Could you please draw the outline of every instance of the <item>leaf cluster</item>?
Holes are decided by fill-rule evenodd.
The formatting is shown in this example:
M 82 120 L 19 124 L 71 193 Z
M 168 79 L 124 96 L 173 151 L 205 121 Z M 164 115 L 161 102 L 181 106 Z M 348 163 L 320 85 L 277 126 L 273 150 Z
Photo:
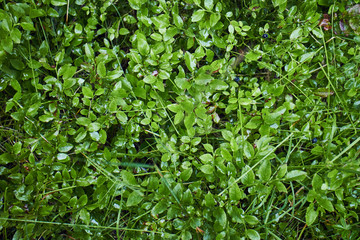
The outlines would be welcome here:
M 290 0 L 259 1 L 193 0 L 156 1 L 80 0 L 0 1 L 0 169 L 0 230 L 2 238 L 25 239 L 30 238 L 61 239 L 65 238 L 88 239 L 303 239 L 332 238 L 355 239 L 359 236 L 359 125 L 359 63 L 358 8 L 357 1 L 342 2 L 321 0 L 294 1 Z

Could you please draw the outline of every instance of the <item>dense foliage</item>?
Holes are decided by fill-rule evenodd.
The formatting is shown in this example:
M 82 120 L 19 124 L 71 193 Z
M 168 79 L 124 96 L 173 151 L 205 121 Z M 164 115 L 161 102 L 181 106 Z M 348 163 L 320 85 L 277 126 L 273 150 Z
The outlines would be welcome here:
M 359 96 L 360 30 L 358 1 L 314 0 L 248 0 L 161 0 L 157 1 L 135 0 L 124 1 L 110 0 L 32 0 L 6 1 L 0 0 L 0 230 L 2 239 L 114 239 L 355 239 L 360 236 L 359 216 L 360 212 L 359 156 L 360 152 L 360 101 Z

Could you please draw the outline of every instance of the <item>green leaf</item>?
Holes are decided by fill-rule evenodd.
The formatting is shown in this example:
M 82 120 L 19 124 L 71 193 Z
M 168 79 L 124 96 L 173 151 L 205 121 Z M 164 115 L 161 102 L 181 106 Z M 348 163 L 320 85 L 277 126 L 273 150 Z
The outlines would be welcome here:
M 18 92 L 21 92 L 21 86 L 17 80 L 13 78 L 10 80 L 10 84 L 14 89 L 15 90 Z
M 89 43 L 86 43 L 84 46 L 85 50 L 85 54 L 89 59 L 93 59 L 94 57 L 94 52 L 92 48 Z
M 193 196 L 190 189 L 187 189 L 183 195 L 182 199 L 182 203 L 183 202 L 186 204 L 193 204 Z
M 252 102 L 252 100 L 247 98 L 240 98 L 238 101 L 238 103 L 244 106 L 250 105 Z
M 161 15 L 154 17 L 151 18 L 151 19 L 155 26 L 159 29 L 163 29 L 169 26 L 170 25 L 169 20 L 169 15 L 165 14 L 161 14 Z
M 48 115 L 43 115 L 39 117 L 39 120 L 42 122 L 49 122 L 54 119 L 54 116 Z
M 87 133 L 86 131 L 83 131 L 79 132 L 77 136 L 75 138 L 75 142 L 79 143 L 80 142 L 86 137 Z
M 93 98 L 93 93 L 91 89 L 89 87 L 83 86 L 82 89 L 82 91 L 85 97 L 89 98 Z
M 205 13 L 205 11 L 203 10 L 198 10 L 194 12 L 191 18 L 191 21 L 194 22 L 198 22 L 204 17 Z
M 196 68 L 196 61 L 193 55 L 187 51 L 186 50 L 185 57 L 185 61 L 186 65 L 190 72 L 194 72 Z
M 169 201 L 164 199 L 164 200 L 159 201 L 153 208 L 151 211 L 152 215 L 157 215 L 162 213 L 166 210 L 167 210 L 169 202 L 167 202 Z
M 74 30 L 75 34 L 77 34 L 78 35 L 82 33 L 83 29 L 82 25 L 77 23 L 76 22 Z
M 14 15 L 15 16 L 20 18 L 21 17 L 25 15 L 25 11 L 23 6 L 22 6 L 18 3 L 19 4 L 14 4 L 10 5 L 10 9 L 13 11 L 11 11 Z
M 252 117 L 248 123 L 247 121 L 247 125 L 246 123 L 245 128 L 252 129 L 257 129 L 260 125 L 262 122 L 262 120 L 260 116 L 254 116 L 256 117 Z
M 102 88 L 100 88 L 96 90 L 95 95 L 95 96 L 99 96 L 104 94 L 105 90 Z
M 153 84 L 155 83 L 157 79 L 154 75 L 150 74 L 146 76 L 143 80 L 145 83 L 149 84 Z
M 66 153 L 58 153 L 57 156 L 57 160 L 60 162 L 67 162 L 71 159 L 70 158 Z
M 287 166 L 288 165 L 284 164 L 280 166 L 278 171 L 277 178 L 283 178 L 287 172 Z
M 211 207 L 215 206 L 216 202 L 213 196 L 209 191 L 205 196 L 205 204 L 207 207 Z
M 241 199 L 242 195 L 241 191 L 237 183 L 233 183 L 229 189 L 229 194 L 230 200 L 237 201 L 239 201 Z
M 76 79 L 72 78 L 67 78 L 69 79 L 64 79 L 63 87 L 64 89 L 68 89 L 75 85 L 76 83 Z
M 254 155 L 254 147 L 247 141 L 246 140 L 243 144 L 243 153 L 247 159 L 251 159 Z
M 163 40 L 166 41 L 170 40 L 172 38 L 178 33 L 178 29 L 175 27 L 169 27 L 165 32 L 163 36 Z
M 248 237 L 252 240 L 259 240 L 261 239 L 259 234 L 256 230 L 252 229 L 247 229 L 246 232 L 247 237 Z
M 37 115 L 37 112 L 38 110 L 42 104 L 41 102 L 37 102 L 39 103 L 35 103 L 31 105 L 30 106 L 28 109 L 27 113 L 25 114 L 28 116 L 33 116 Z
M 144 56 L 148 55 L 150 51 L 150 47 L 148 43 L 147 42 L 145 35 L 141 33 L 138 33 L 137 36 L 137 49 L 138 49 L 140 54 Z
M 135 10 L 140 10 L 141 6 L 147 1 L 141 0 L 129 0 L 130 7 L 134 9 Z
M 214 160 L 213 155 L 209 154 L 204 154 L 200 156 L 200 159 L 203 164 L 208 164 L 213 163 Z
M 319 5 L 329 7 L 333 2 L 330 0 L 317 0 L 317 2 Z
M 260 179 L 266 182 L 269 181 L 272 173 L 271 168 L 271 164 L 269 160 L 267 159 L 265 160 L 264 160 L 260 166 L 259 171 L 258 169 L 258 174 Z
M 88 125 L 88 129 L 90 132 L 94 132 L 99 130 L 101 128 L 101 124 L 97 122 L 93 122 Z
M 183 26 L 184 25 L 183 20 L 178 14 L 174 14 L 173 17 L 174 24 L 175 24 L 177 28 L 181 29 Z
M 16 104 L 12 101 L 8 101 L 6 104 L 5 113 L 9 112 L 15 105 Z
M 79 198 L 77 202 L 80 207 L 82 207 L 86 205 L 88 201 L 88 198 L 86 194 L 82 194 L 80 198 Z
M 51 0 L 51 4 L 55 6 L 63 6 L 67 4 L 67 1 L 65 0 Z
M 32 21 L 31 23 L 29 22 L 23 22 L 20 24 L 23 29 L 26 30 L 31 31 L 35 31 L 36 29 L 34 27 Z
M 119 33 L 121 35 L 126 35 L 130 33 L 130 31 L 126 28 L 120 28 Z
M 257 217 L 252 215 L 247 215 L 245 216 L 245 220 L 248 224 L 253 225 L 255 225 L 259 223 L 259 221 Z
M 322 30 L 318 28 L 314 28 L 313 30 L 312 28 L 312 33 L 318 38 L 323 38 L 324 36 Z
M 1 44 L 4 50 L 10 54 L 12 53 L 13 47 L 13 42 L 10 37 L 6 37 L 1 40 Z
M 193 172 L 193 169 L 192 168 L 188 168 L 188 169 L 183 170 L 180 175 L 180 178 L 184 181 L 190 180 L 189 179 L 191 176 Z
M 204 0 L 204 5 L 207 10 L 211 11 L 214 5 L 214 1 L 212 0 Z
M 157 89 L 162 92 L 166 91 L 165 90 L 163 81 L 160 79 L 158 79 L 155 84 L 156 88 Z
M 274 87 L 273 91 L 272 91 L 274 95 L 275 96 L 279 96 L 283 93 L 284 87 L 284 85 L 281 85 L 277 87 Z M 281 110 L 282 114 L 285 112 L 285 111 L 280 108 L 277 109 Z
M 212 174 L 214 171 L 214 166 L 207 164 L 202 166 L 201 165 L 200 169 L 203 173 L 208 174 Z
M 177 113 L 176 114 L 174 118 L 174 124 L 176 124 L 176 125 L 180 123 L 181 123 L 181 122 L 184 118 L 184 113 L 185 112 L 181 111 Z
M 49 17 L 54 17 L 55 18 L 59 17 L 59 13 L 54 9 L 53 8 L 49 8 L 47 13 Z
M 231 162 L 232 160 L 232 156 L 229 151 L 225 148 L 221 148 L 221 154 L 222 156 L 226 161 Z
M 230 140 L 234 138 L 234 137 L 233 133 L 231 131 L 227 130 L 222 130 L 221 132 L 224 139 L 228 141 L 232 141 Z
M 107 139 L 107 134 L 105 130 L 103 129 L 101 129 L 99 133 L 100 135 L 100 140 L 99 138 L 100 143 L 105 144 Z
M 105 64 L 104 62 L 100 62 L 97 66 L 97 71 L 98 75 L 102 78 L 106 77 L 106 69 Z
M 300 27 L 297 28 L 292 32 L 290 36 L 290 40 L 293 41 L 301 37 L 302 35 L 303 29 Z
M 210 88 L 214 90 L 224 91 L 225 90 L 228 88 L 228 84 L 225 82 L 221 80 L 217 79 L 213 80 L 210 84 Z
M 312 61 L 310 60 L 314 57 L 315 53 L 316 52 L 310 52 L 306 53 L 302 55 L 301 56 L 299 60 L 301 63 L 308 61 Z
M 27 65 L 32 69 L 37 69 L 41 67 L 42 65 L 40 62 L 33 59 L 31 59 L 28 63 L 27 61 Z
M 62 62 L 64 58 L 65 54 L 64 48 L 62 51 L 58 51 L 55 56 L 54 60 L 59 63 L 60 62 Z
M 139 191 L 133 191 L 129 196 L 126 203 L 126 206 L 129 207 L 138 205 L 142 200 L 143 198 L 143 194 Z
M 88 126 L 91 122 L 92 121 L 88 118 L 83 117 L 79 117 L 78 119 L 77 117 L 76 123 L 83 126 Z
M 250 185 L 254 183 L 255 179 L 255 175 L 252 169 L 247 165 L 245 165 L 242 169 L 241 177 L 242 175 L 241 182 L 245 185 Z
M 195 79 L 195 83 L 198 85 L 205 85 L 212 81 L 213 79 L 213 77 L 209 74 L 201 73 L 203 74 L 198 75 Z
M 143 125 L 149 125 L 151 123 L 151 119 L 149 118 L 146 118 L 142 119 L 140 123 Z
M 287 0 L 272 0 L 274 7 L 276 7 L 287 3 Z
M 32 223 L 28 223 L 28 225 L 27 223 L 24 230 L 25 234 L 29 234 L 33 233 L 33 231 L 35 226 L 36 225 Z
M 213 152 L 213 146 L 209 144 L 203 144 L 204 148 L 209 152 Z
M 265 123 L 269 124 L 270 125 L 277 122 L 286 111 L 286 108 L 282 106 L 278 108 L 274 111 L 274 112 L 266 114 L 263 118 L 264 118 Z
M 22 143 L 23 142 L 16 142 L 13 146 L 13 150 L 15 154 L 20 154 L 21 153 Z
M 14 161 L 16 160 L 12 157 L 12 155 L 8 153 L 4 153 L 0 155 L 0 164 L 4 165 Z
M 21 35 L 22 37 L 21 31 L 17 28 L 13 28 L 11 31 L 10 36 L 13 42 L 17 43 L 18 45 L 21 41 Z
M 82 221 L 86 224 L 88 225 L 90 222 L 90 213 L 84 208 L 82 208 L 79 213 L 79 216 Z
M 6 17 L 4 20 L 3 19 L 0 26 L 7 32 L 10 32 L 11 22 L 11 20 L 7 18 Z M 3 16 L 2 14 L 1 16 Z
M 293 170 L 289 172 L 285 175 L 286 180 L 293 181 L 300 181 L 304 180 L 307 174 L 306 172 L 299 170 Z
M 245 59 L 246 57 L 246 60 L 251 62 L 252 61 L 257 61 L 261 56 L 261 52 L 257 51 L 250 51 L 247 55 L 246 53 Z
M 218 232 L 223 230 L 224 229 L 225 229 L 227 222 L 227 216 L 223 208 L 217 207 L 213 212 L 213 216 L 217 218 L 215 218 L 214 230 Z
M 47 216 L 51 214 L 53 210 L 54 206 L 48 206 L 44 205 L 40 208 L 39 212 L 40 216 Z
M 147 93 L 146 89 L 145 89 L 141 87 L 136 87 L 134 90 L 135 95 L 138 97 L 145 99 L 147 98 Z
M 317 201 L 319 205 L 325 209 L 330 212 L 333 212 L 334 210 L 334 208 L 330 200 L 325 196 L 320 196 L 316 198 Z
M 322 178 L 317 174 L 316 173 L 313 177 L 312 182 L 312 187 L 317 191 L 321 190 L 321 185 L 322 187 L 323 182 Z
M 64 65 L 66 66 L 61 67 L 59 70 L 58 74 L 63 76 L 64 81 L 65 80 L 73 77 L 73 76 L 76 72 L 77 68 L 74 66 L 68 65 Z
M 187 130 L 188 128 L 188 130 L 193 127 L 193 126 L 195 123 L 195 115 L 196 114 L 192 113 L 188 115 L 187 115 L 184 120 L 184 123 Z
M 287 193 L 287 191 L 286 187 L 283 183 L 279 181 L 275 181 L 274 184 L 279 192 L 282 192 Z
M 14 214 L 21 214 L 25 211 L 23 209 L 17 206 L 13 206 L 10 210 L 11 213 Z
M 126 114 L 122 111 L 118 111 L 116 114 L 116 116 L 121 123 L 126 123 L 128 120 L 128 118 Z
M 138 186 L 138 184 L 133 174 L 125 170 L 122 170 L 121 172 L 121 176 L 123 180 L 125 183 L 125 184 L 134 186 Z
M 212 36 L 214 45 L 219 48 L 221 48 L 225 49 L 227 46 L 227 45 L 226 41 L 222 38 L 217 36 L 218 35 L 213 34 Z
M 156 41 L 162 41 L 162 35 L 158 33 L 153 33 L 149 36 Z
M 318 212 L 314 210 L 314 204 L 312 203 L 307 207 L 306 214 L 306 223 L 309 227 L 310 226 L 314 223 L 318 216 Z
M 61 152 L 66 152 L 70 151 L 73 147 L 74 146 L 70 143 L 62 143 L 64 144 L 60 144 L 58 147 L 58 150 Z
M 210 26 L 213 27 L 218 23 L 221 18 L 221 15 L 217 13 L 211 13 L 210 18 Z

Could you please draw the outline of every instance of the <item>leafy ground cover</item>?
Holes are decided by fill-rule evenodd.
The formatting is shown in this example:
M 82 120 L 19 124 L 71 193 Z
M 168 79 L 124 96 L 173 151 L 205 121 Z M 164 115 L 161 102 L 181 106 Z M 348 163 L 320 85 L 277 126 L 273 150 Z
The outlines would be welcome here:
M 360 152 L 360 106 L 359 93 L 360 33 L 358 1 L 307 0 L 303 1 L 282 0 L 262 1 L 189 0 L 129 1 L 103 0 L 24 0 L 20 1 L 1 1 L 0 19 L 0 230 L 2 239 L 355 239 L 360 236 L 359 216 L 360 210 L 359 156 Z

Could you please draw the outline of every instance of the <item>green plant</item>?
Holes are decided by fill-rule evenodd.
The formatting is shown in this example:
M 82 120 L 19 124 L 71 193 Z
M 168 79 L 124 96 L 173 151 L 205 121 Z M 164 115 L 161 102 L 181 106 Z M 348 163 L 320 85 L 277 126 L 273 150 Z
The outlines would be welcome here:
M 272 239 L 334 238 L 356 239 L 359 234 L 358 218 L 359 212 L 359 108 L 358 91 L 360 82 L 357 72 L 359 60 L 357 30 L 342 32 L 337 30 L 340 20 L 334 17 L 350 7 L 354 8 L 356 1 L 341 2 L 308 0 L 301 2 L 288 0 L 258 1 L 234 1 L 211 0 L 157 1 L 130 0 L 125 3 L 114 0 L 50 0 L 36 1 L 24 0 L 16 2 L 1 2 L 0 19 L 1 112 L 0 127 L 0 228 L 3 239 L 41 238 L 118 239 Z M 321 23 L 325 13 L 333 17 L 326 20 L 326 29 Z

